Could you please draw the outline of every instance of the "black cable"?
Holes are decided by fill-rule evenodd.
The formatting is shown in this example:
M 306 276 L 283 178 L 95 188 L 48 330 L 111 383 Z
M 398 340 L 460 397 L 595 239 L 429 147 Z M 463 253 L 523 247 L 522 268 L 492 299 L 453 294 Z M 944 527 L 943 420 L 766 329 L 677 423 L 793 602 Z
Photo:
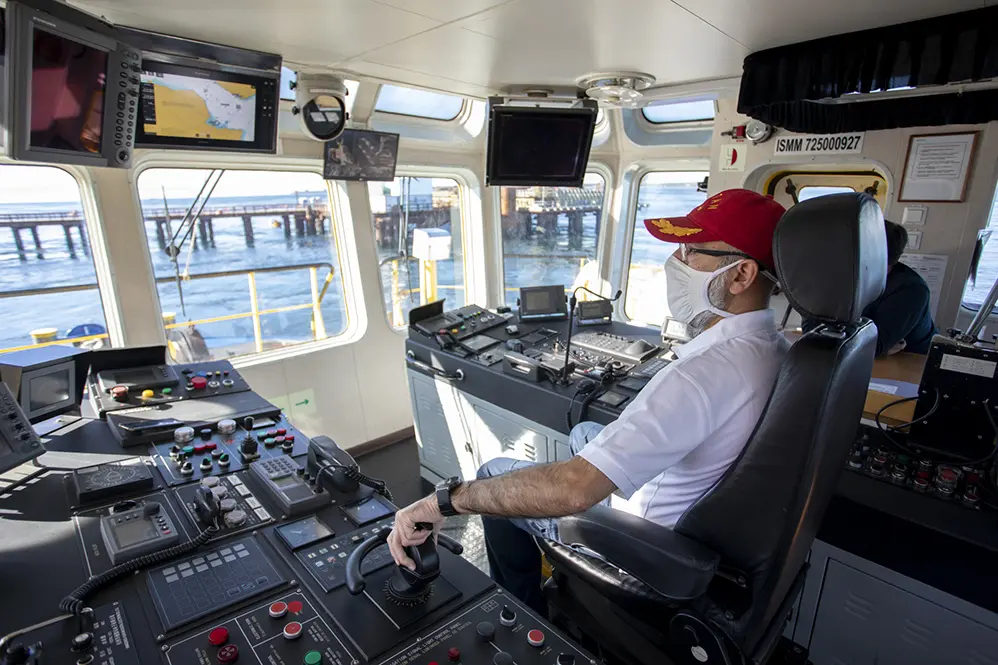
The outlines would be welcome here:
M 322 467 L 316 477 L 317 484 L 323 472 L 329 469 L 337 469 L 342 471 L 346 477 L 372 489 L 377 493 L 383 496 L 388 500 L 393 502 L 393 497 L 385 481 L 373 478 L 362 473 L 356 465 L 350 466 L 328 460 L 322 460 L 326 462 Z
M 92 577 L 60 601 L 59 610 L 79 616 L 83 612 L 85 599 L 91 594 L 115 580 L 123 576 L 146 567 L 171 560 L 176 557 L 192 552 L 208 542 L 219 530 L 214 527 L 209 527 L 192 540 L 163 550 L 142 556 L 114 567 L 98 575 Z

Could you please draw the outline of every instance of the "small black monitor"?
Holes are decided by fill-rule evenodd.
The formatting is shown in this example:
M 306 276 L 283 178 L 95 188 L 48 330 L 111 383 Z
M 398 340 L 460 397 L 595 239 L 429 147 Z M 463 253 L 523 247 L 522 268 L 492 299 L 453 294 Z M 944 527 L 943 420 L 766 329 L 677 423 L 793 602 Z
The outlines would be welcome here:
M 89 351 L 65 346 L 51 346 L 8 353 L 0 355 L 0 376 L 31 423 L 35 423 L 77 409 L 82 401 L 82 383 L 86 370 L 86 361 Z
M 549 286 L 525 287 L 520 289 L 519 308 L 519 316 L 521 321 L 559 319 L 567 317 L 566 293 L 563 285 L 553 285 Z
M 597 108 L 544 108 L 502 105 L 490 107 L 486 172 L 486 184 L 492 186 L 559 186 L 582 187 L 591 148 L 597 116 Z
M 373 181 L 390 181 L 394 180 L 399 148 L 399 134 L 366 130 L 346 129 L 339 137 L 326 143 L 324 149 L 323 177 L 328 180 Z

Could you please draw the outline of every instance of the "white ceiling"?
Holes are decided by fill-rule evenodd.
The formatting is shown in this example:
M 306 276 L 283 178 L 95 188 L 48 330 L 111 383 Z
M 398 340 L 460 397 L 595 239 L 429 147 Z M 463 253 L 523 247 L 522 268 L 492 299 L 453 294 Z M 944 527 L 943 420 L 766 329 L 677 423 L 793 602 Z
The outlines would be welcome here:
M 279 53 L 292 65 L 321 67 L 468 95 L 485 96 L 513 84 L 572 85 L 579 76 L 598 70 L 635 70 L 651 72 L 664 84 L 738 76 L 745 56 L 757 50 L 830 35 L 984 7 L 996 0 L 87 0 L 72 2 L 117 23 L 193 38 Z

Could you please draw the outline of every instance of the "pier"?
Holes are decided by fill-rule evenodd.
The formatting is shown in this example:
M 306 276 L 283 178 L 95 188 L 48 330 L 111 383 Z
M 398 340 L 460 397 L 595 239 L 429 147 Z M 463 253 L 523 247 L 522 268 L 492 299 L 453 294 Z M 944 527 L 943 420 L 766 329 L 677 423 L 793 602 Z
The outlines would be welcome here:
M 33 242 L 35 256 L 39 259 L 44 259 L 44 250 L 38 229 L 43 226 L 59 226 L 63 229 L 66 246 L 71 257 L 76 259 L 77 253 L 73 230 L 78 236 L 81 250 L 84 256 L 89 256 L 89 248 L 86 236 L 84 219 L 79 211 L 61 213 L 57 212 L 47 213 L 13 213 L 0 215 L 0 228 L 7 228 L 11 229 L 20 260 L 27 260 L 28 252 L 21 232 L 28 231 Z
M 214 220 L 221 218 L 238 218 L 242 220 L 244 237 L 247 247 L 255 247 L 255 237 L 253 223 L 256 218 L 262 217 L 280 221 L 285 239 L 289 241 L 292 237 L 321 236 L 327 234 L 327 225 L 330 215 L 326 204 L 304 204 L 268 205 L 253 205 L 222 207 L 206 207 L 195 220 L 197 233 L 191 236 L 195 251 L 201 247 L 215 248 Z M 185 218 L 186 210 L 170 210 L 168 215 L 165 209 L 143 211 L 145 220 L 155 223 L 157 241 L 160 248 L 165 250 L 169 239 L 167 219 L 171 222 L 179 222 Z
M 553 244 L 558 237 L 558 218 L 564 214 L 568 220 L 568 248 L 581 249 L 582 243 L 584 215 L 595 216 L 597 238 L 603 207 L 603 189 L 589 188 L 537 187 L 525 188 L 505 187 L 502 192 L 500 205 L 503 237 L 529 239 L 541 235 Z

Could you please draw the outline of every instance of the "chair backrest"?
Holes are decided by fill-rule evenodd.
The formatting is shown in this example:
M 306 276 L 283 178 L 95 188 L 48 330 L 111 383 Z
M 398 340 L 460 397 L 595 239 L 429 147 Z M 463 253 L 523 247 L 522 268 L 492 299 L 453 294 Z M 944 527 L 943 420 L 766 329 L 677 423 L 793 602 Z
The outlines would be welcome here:
M 746 573 L 752 593 L 751 609 L 734 619 L 711 615 L 747 653 L 751 653 L 773 620 L 804 563 L 857 430 L 872 369 L 877 333 L 874 323 L 861 318 L 863 308 L 882 293 L 886 277 L 886 242 L 882 212 L 873 198 L 866 194 L 840 194 L 816 198 L 796 205 L 783 216 L 774 236 L 775 267 L 785 294 L 795 309 L 822 324 L 799 339 L 789 350 L 765 410 L 741 455 L 712 489 L 685 512 L 674 529 L 720 553 L 723 563 Z

